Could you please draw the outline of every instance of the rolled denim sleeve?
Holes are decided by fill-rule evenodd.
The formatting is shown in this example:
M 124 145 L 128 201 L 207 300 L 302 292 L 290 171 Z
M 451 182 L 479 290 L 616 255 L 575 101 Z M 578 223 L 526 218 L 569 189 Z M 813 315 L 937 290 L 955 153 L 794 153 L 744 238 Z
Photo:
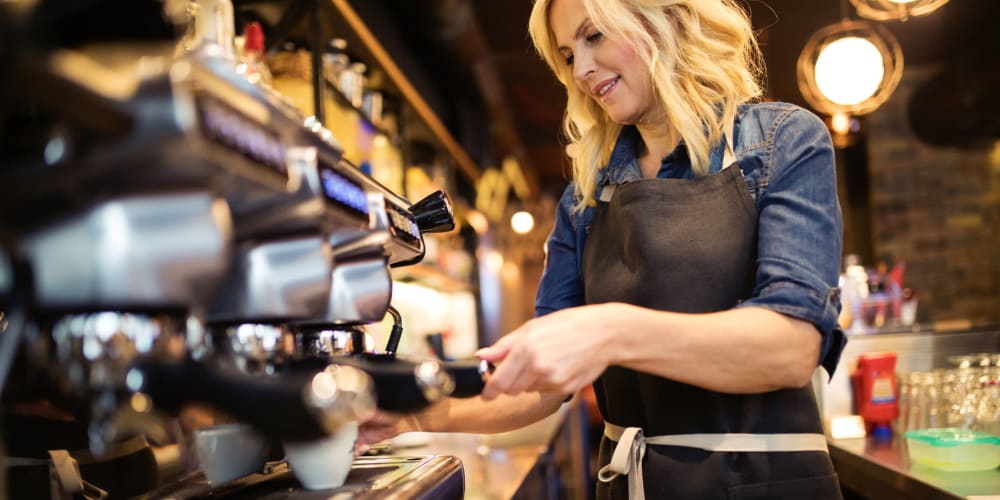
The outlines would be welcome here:
M 832 376 L 847 339 L 837 322 L 840 305 L 838 282 L 843 237 L 841 213 L 836 190 L 836 168 L 832 144 L 825 125 L 814 115 L 802 109 L 795 109 L 775 123 L 774 149 L 769 161 L 768 185 L 758 200 L 759 233 L 756 282 L 752 297 L 740 305 L 762 307 L 812 323 L 822 335 L 819 363 Z
M 559 201 L 554 227 L 547 241 L 547 253 L 543 273 L 537 290 L 535 306 L 536 316 L 541 316 L 561 309 L 583 305 L 584 301 L 584 292 L 580 269 L 579 257 L 582 253 L 577 250 L 583 245 L 579 240 L 575 216 L 571 210 L 574 200 L 574 184 L 570 182 Z

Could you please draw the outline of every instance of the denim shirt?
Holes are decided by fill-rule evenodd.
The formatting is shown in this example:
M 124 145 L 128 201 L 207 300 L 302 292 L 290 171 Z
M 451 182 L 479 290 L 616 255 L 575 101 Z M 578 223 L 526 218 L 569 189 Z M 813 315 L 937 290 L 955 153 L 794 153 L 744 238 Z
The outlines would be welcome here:
M 800 107 L 784 103 L 766 102 L 743 105 L 739 108 L 734 126 L 733 149 L 758 212 L 758 244 L 755 287 L 750 298 L 735 307 L 762 307 L 812 323 L 822 335 L 819 363 L 832 376 L 847 339 L 837 322 L 840 305 L 838 282 L 843 238 L 841 214 L 836 189 L 836 171 L 833 148 L 826 126 L 818 117 Z M 541 316 L 560 309 L 583 305 L 582 257 L 593 214 L 593 207 L 574 214 L 572 207 L 575 201 L 574 184 L 570 182 L 558 204 L 555 226 L 547 242 L 547 259 L 536 297 L 536 315 Z M 625 127 L 617 140 L 608 165 L 598 173 L 597 193 L 604 185 L 625 183 L 642 178 L 636 157 L 636 147 L 640 139 L 635 127 Z M 690 178 L 694 176 L 686 149 L 683 144 L 663 159 L 657 178 Z M 710 173 L 721 171 L 725 142 L 721 141 L 711 151 Z

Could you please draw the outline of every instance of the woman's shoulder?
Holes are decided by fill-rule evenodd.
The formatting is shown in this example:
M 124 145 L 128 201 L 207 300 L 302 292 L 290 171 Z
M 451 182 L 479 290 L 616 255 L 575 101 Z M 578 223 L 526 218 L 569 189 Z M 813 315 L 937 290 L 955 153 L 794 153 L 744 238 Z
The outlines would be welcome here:
M 793 126 L 797 127 L 820 128 L 825 129 L 825 125 L 821 118 L 812 112 L 796 104 L 777 101 L 763 101 L 741 105 L 738 110 L 737 117 L 737 127 L 741 130 L 759 130 L 763 133 L 773 135 L 781 127 Z
M 781 130 L 794 129 L 799 132 L 811 130 L 826 132 L 826 124 L 814 113 L 798 105 L 786 102 L 774 101 L 763 101 L 741 105 L 736 115 L 736 144 L 745 150 L 770 145 Z

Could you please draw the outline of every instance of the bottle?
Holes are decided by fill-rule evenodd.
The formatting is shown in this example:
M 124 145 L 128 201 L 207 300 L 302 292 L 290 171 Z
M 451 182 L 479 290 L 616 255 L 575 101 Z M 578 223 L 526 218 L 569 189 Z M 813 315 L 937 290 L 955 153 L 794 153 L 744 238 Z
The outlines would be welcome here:
M 359 109 L 363 106 L 363 102 L 364 88 L 366 79 L 365 74 L 367 68 L 365 64 L 360 62 L 352 62 L 345 71 L 341 73 L 340 80 L 341 90 L 354 108 Z
M 867 431 L 877 438 L 891 438 L 892 432 L 891 424 L 897 418 L 899 411 L 895 367 L 897 358 L 895 353 L 867 353 L 859 356 L 857 367 L 852 376 L 858 413 L 865 422 Z
M 187 12 L 190 19 L 189 28 L 178 47 L 183 53 L 198 50 L 206 46 L 220 57 L 230 60 L 234 60 L 234 38 L 235 32 L 233 3 L 229 0 L 191 0 L 187 7 Z
M 264 35 L 261 25 L 257 22 L 248 22 L 244 28 L 243 39 L 243 50 L 241 56 L 241 64 L 237 66 L 237 71 L 244 73 L 248 81 L 268 87 L 270 87 L 272 82 L 272 77 L 270 72 L 264 61 Z
M 849 320 L 845 329 L 848 333 L 863 333 L 867 331 L 863 314 L 863 305 L 869 295 L 868 278 L 868 273 L 860 263 L 860 257 L 855 254 L 850 254 L 845 257 L 844 272 L 841 279 L 842 287 L 843 308 L 847 308 L 848 312 L 843 315 Z
M 338 38 L 333 38 L 328 43 L 327 51 L 322 55 L 323 73 L 326 80 L 335 88 L 340 89 L 340 76 L 348 67 L 350 63 L 347 53 L 347 43 L 344 39 Z

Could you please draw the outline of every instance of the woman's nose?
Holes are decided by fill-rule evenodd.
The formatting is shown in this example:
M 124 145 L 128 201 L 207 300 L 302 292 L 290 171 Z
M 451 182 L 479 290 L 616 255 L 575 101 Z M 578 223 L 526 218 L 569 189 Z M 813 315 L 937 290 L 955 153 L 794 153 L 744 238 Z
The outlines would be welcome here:
M 585 82 L 591 73 L 592 73 L 596 70 L 593 57 L 590 51 L 582 50 L 574 54 L 573 67 L 573 74 L 575 79 L 579 82 Z

